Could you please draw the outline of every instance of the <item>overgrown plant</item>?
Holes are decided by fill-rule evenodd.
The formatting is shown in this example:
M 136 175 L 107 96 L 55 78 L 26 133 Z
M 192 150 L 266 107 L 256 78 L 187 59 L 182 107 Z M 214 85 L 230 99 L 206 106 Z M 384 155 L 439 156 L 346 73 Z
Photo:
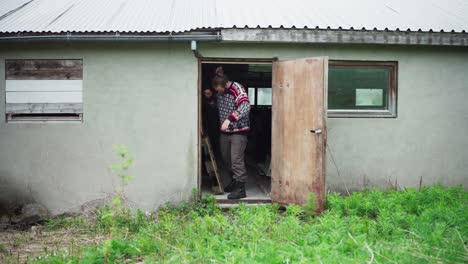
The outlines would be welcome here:
M 310 219 L 316 215 L 317 208 L 316 203 L 316 196 L 314 193 L 310 193 L 308 200 L 304 205 L 303 208 L 305 215 L 308 219 Z
M 98 214 L 98 218 L 100 219 L 101 227 L 109 232 L 109 239 L 103 242 L 103 262 L 107 264 L 113 245 L 113 239 L 118 232 L 124 227 L 129 233 L 129 229 L 133 229 L 138 228 L 140 222 L 145 220 L 144 214 L 139 209 L 137 212 L 136 217 L 133 216 L 131 208 L 128 206 L 125 194 L 125 188 L 133 177 L 127 173 L 133 162 L 133 158 L 125 145 L 113 145 L 114 148 L 120 161 L 117 163 L 111 166 L 112 171 L 114 172 L 118 180 L 118 184 L 114 188 L 114 193 L 110 204 L 106 205 Z
M 468 237 L 468 192 L 461 187 L 451 188 L 436 186 L 398 191 L 372 190 L 354 192 L 348 196 L 328 194 L 324 213 L 314 216 L 315 206 L 312 197 L 306 206 L 290 205 L 284 213 L 277 204 L 249 207 L 243 204 L 226 212 L 217 207 L 213 197 L 206 197 L 199 202 L 191 201 L 182 205 L 163 208 L 157 212 L 154 221 L 138 221 L 139 215 L 131 214 L 125 222 L 117 222 L 111 238 L 95 245 L 89 245 L 70 253 L 49 255 L 40 259 L 37 263 L 133 263 L 137 262 L 154 263 L 468 263 L 467 241 Z M 136 227 L 129 228 L 129 222 Z
M 133 157 L 128 150 L 126 146 L 122 145 L 116 145 L 114 148 L 120 161 L 118 163 L 111 166 L 112 171 L 114 172 L 118 180 L 118 184 L 114 188 L 114 192 L 112 198 L 111 203 L 106 205 L 102 209 L 98 211 L 98 217 L 101 228 L 112 233 L 117 227 L 125 227 L 133 230 L 138 229 L 139 223 L 145 220 L 145 215 L 141 210 L 137 210 L 136 215 L 133 215 L 132 209 L 128 206 L 127 199 L 125 195 L 125 187 L 128 186 L 129 182 L 133 177 L 128 174 L 128 172 L 133 162 Z
M 133 158 L 130 154 L 126 146 L 122 145 L 113 145 L 114 149 L 116 152 L 119 159 L 119 162 L 111 166 L 112 171 L 114 172 L 118 180 L 118 185 L 115 186 L 113 196 L 110 204 L 105 205 L 105 207 L 99 212 L 98 216 L 101 221 L 102 227 L 112 232 L 116 225 L 123 221 L 130 218 L 131 212 L 130 208 L 127 206 L 125 194 L 125 188 L 133 177 L 128 174 L 128 171 L 131 166 L 133 162 Z
M 133 157 L 129 153 L 127 147 L 123 145 L 114 145 L 114 148 L 120 158 L 120 162 L 111 166 L 111 169 L 115 172 L 120 184 L 120 185 L 115 187 L 115 195 L 112 200 L 112 204 L 118 209 L 125 209 L 125 207 L 122 203 L 125 199 L 124 189 L 128 184 L 133 177 L 128 174 L 128 171 L 133 162 Z

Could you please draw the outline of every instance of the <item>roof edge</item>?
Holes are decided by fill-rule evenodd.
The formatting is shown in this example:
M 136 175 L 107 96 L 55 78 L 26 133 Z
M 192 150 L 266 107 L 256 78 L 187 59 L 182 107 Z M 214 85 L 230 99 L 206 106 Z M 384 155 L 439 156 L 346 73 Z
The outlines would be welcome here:
M 116 32 L 94 33 L 77 33 L 73 32 L 53 33 L 0 33 L 0 42 L 46 42 L 55 41 L 59 42 L 74 41 L 72 42 L 81 41 L 156 41 L 193 41 L 191 40 L 200 41 L 220 41 L 221 37 L 220 32 L 212 32 L 195 32 L 179 33 L 175 34 L 171 33 L 166 34 L 138 33 L 122 33 Z
M 227 29 L 221 29 L 222 40 L 228 42 L 265 42 L 280 43 L 284 42 L 289 43 L 318 43 L 329 44 L 333 43 L 352 44 L 374 44 L 397 45 L 415 45 L 438 46 L 468 46 L 468 33 L 420 31 L 413 31 L 363 30 L 352 30 L 312 29 L 264 29 L 231 28 Z

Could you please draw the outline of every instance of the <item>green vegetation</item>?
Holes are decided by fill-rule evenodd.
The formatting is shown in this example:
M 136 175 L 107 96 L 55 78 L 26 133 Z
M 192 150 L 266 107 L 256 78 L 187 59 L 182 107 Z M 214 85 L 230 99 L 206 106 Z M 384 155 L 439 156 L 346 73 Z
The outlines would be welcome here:
M 416 263 L 468 263 L 468 251 L 466 243 L 468 235 L 468 192 L 461 187 L 445 188 L 439 185 L 425 188 L 396 191 L 371 190 L 356 192 L 349 196 L 331 194 L 327 196 L 324 213 L 315 215 L 316 204 L 313 193 L 305 206 L 290 205 L 284 210 L 275 204 L 251 207 L 244 205 L 225 211 L 218 207 L 213 196 L 197 201 L 195 192 L 193 200 L 176 207 L 167 206 L 152 214 L 131 210 L 126 204 L 124 189 L 131 177 L 127 173 L 133 159 L 124 146 L 115 146 L 120 162 L 112 167 L 120 182 L 109 205 L 97 210 L 94 218 L 68 217 L 53 219 L 46 225 L 22 234 L 7 232 L 10 239 L 2 240 L 0 235 L 0 262 L 14 263 L 27 261 L 31 263 L 156 263 Z M 26 252 L 20 257 L 20 249 Z
M 115 221 L 109 224 L 103 218 L 90 227 L 99 232 L 113 234 L 100 244 L 83 247 L 75 253 L 49 255 L 36 259 L 34 263 L 98 263 L 133 262 L 144 261 L 148 263 L 248 263 L 390 263 L 439 262 L 466 263 L 468 259 L 466 240 L 468 233 L 468 192 L 461 188 L 445 188 L 440 185 L 419 190 L 411 189 L 403 191 L 382 191 L 372 190 L 354 193 L 347 197 L 336 194 L 329 195 L 326 204 L 327 209 L 319 217 L 307 210 L 316 207 L 311 203 L 304 207 L 290 205 L 284 212 L 275 205 L 248 207 L 243 205 L 225 212 L 216 206 L 213 197 L 197 202 L 188 203 L 176 208 L 167 207 L 150 216 L 142 213 L 115 215 Z

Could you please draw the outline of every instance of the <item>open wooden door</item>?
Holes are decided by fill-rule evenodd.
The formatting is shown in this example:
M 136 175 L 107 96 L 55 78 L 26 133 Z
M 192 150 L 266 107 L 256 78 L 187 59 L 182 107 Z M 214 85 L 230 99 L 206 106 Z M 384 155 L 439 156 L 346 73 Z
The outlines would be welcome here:
M 327 87 L 328 57 L 318 57 L 284 61 L 273 62 L 273 82 L 272 139 L 272 201 L 284 204 L 304 204 L 308 200 L 310 193 L 314 193 L 316 198 L 317 212 L 322 212 L 325 195 L 326 153 Z

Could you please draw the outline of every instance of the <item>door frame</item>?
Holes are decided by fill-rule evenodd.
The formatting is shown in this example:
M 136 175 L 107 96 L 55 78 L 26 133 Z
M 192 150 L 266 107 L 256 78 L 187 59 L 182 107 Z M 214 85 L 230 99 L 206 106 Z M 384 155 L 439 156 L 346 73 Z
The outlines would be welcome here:
M 202 65 L 205 64 L 272 64 L 273 62 L 278 60 L 278 58 L 246 58 L 224 57 L 199 57 L 197 61 L 198 78 L 197 81 L 197 117 L 198 119 L 197 126 L 197 184 L 198 198 L 201 199 L 202 197 L 202 140 L 201 134 L 202 120 L 202 77 Z M 244 203 L 265 203 L 265 200 L 245 200 Z M 237 203 L 240 201 L 232 201 L 232 203 Z

